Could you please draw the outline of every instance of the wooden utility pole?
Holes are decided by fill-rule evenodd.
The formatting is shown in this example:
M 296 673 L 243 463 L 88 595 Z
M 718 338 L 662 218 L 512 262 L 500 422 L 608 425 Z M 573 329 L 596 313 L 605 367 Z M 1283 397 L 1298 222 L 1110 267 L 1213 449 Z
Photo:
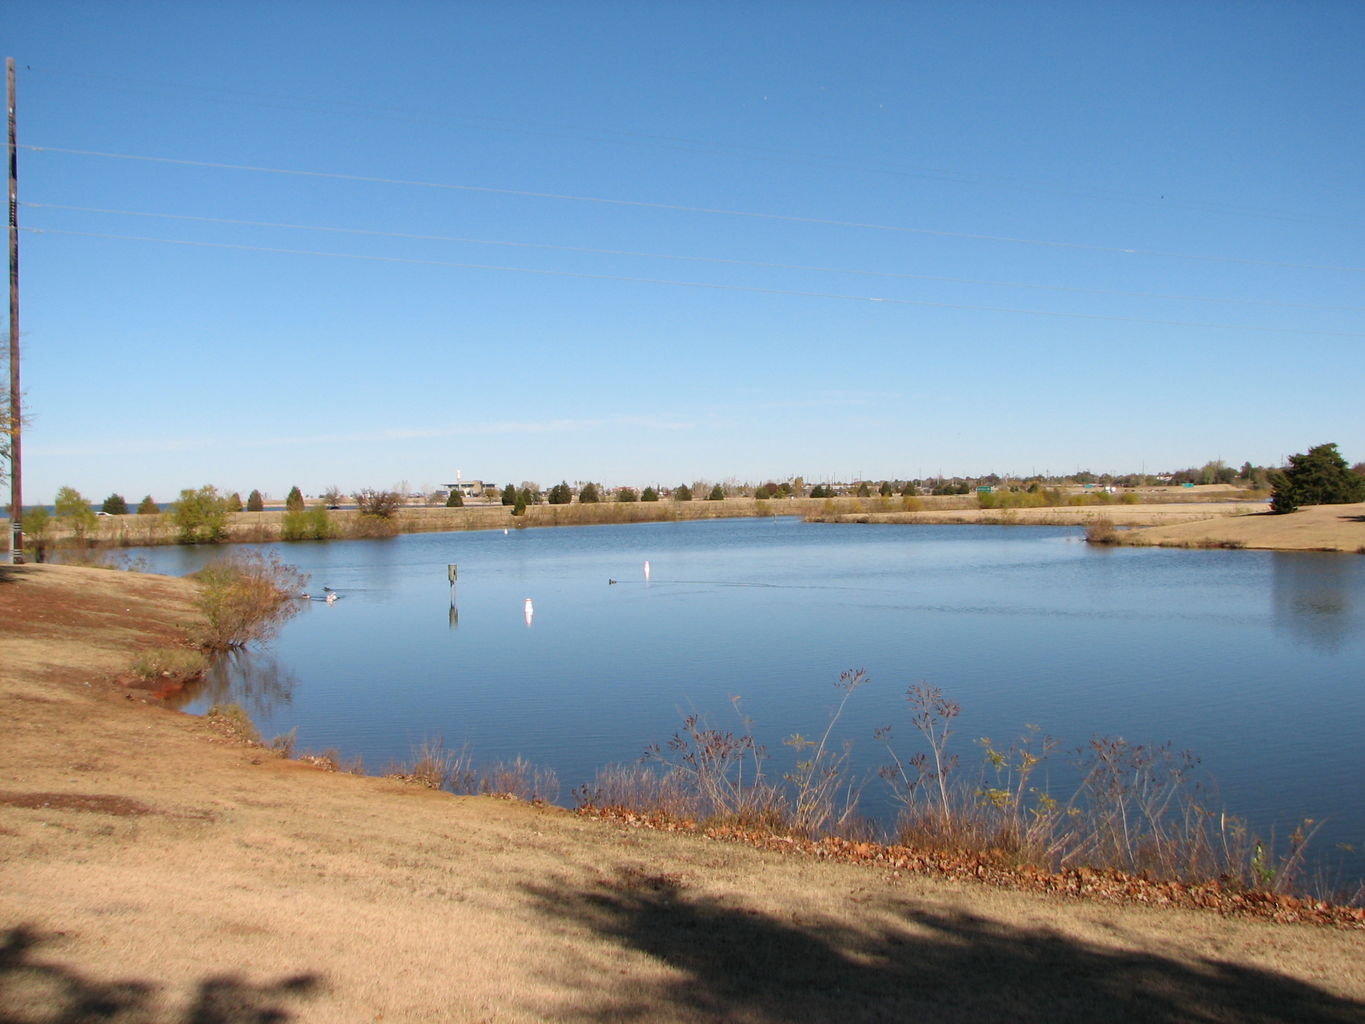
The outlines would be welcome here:
M 21 421 L 22 417 L 20 369 L 19 294 L 17 200 L 17 157 L 15 64 L 13 58 L 6 58 L 8 133 L 9 257 L 9 378 L 10 406 L 9 411 L 11 510 L 11 562 L 18 563 L 23 561 Z

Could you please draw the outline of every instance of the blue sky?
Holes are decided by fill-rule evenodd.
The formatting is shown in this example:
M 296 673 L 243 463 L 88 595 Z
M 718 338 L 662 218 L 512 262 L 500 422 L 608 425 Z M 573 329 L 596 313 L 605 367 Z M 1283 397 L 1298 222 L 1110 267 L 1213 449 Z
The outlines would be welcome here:
M 1172 469 L 1216 459 L 1267 463 L 1333 440 L 1350 461 L 1365 459 L 1365 189 L 1365 5 L 1353 2 L 813 3 L 3 2 L 5 54 L 18 62 L 26 499 L 42 502 L 67 483 L 97 502 L 110 492 L 167 499 L 207 482 L 232 491 L 439 485 L 455 478 L 673 485 L 682 481 Z

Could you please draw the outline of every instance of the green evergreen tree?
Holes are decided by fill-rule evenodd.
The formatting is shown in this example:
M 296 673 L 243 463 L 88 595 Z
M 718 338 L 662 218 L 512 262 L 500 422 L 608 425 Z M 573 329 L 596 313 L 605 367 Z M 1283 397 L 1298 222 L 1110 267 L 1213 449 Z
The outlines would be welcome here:
M 659 502 L 659 497 L 658 492 L 652 485 L 644 489 L 640 496 L 641 502 Z
M 600 488 L 596 483 L 590 482 L 586 482 L 580 490 L 579 500 L 580 504 L 599 503 L 601 500 Z
M 565 504 L 570 504 L 572 500 L 572 490 L 566 481 L 562 481 L 558 484 L 553 486 L 548 493 L 548 503 L 552 505 Z
M 1311 447 L 1307 453 L 1290 455 L 1288 468 L 1271 474 L 1272 492 L 1271 510 L 1277 513 L 1290 513 L 1305 505 L 1338 504 L 1365 501 L 1365 479 L 1352 473 L 1334 442 Z
M 240 512 L 243 508 L 242 498 L 238 492 L 233 492 L 226 497 L 227 508 L 229 512 Z
M 137 509 L 137 514 L 142 515 L 152 515 L 159 514 L 161 509 L 148 493 L 141 501 Z
M 264 508 L 264 504 L 263 497 L 258 489 L 253 489 L 250 493 L 247 500 L 247 511 L 252 512 L 261 512 Z
M 707 500 L 716 501 L 720 501 L 725 499 L 725 493 L 721 484 L 715 484 Z
M 512 515 L 517 516 L 524 516 L 527 506 L 527 493 L 525 489 L 515 492 L 512 511 Z
M 304 508 L 304 499 L 298 486 L 294 485 L 288 493 L 285 505 L 287 511 L 302 511 Z
M 451 488 L 445 502 L 446 506 L 456 508 L 463 507 L 464 503 L 462 494 L 459 488 Z
M 104 500 L 101 511 L 109 515 L 124 515 L 128 514 L 128 507 L 125 499 L 119 493 L 113 493 Z
M 629 503 L 636 502 L 640 499 L 638 494 L 632 487 L 622 487 L 617 492 L 616 501 L 622 503 Z
M 689 502 L 693 500 L 693 494 L 691 488 L 686 484 L 680 484 L 674 491 L 672 496 L 674 501 L 681 502 Z
M 516 487 L 509 482 L 502 490 L 500 494 L 500 500 L 502 505 L 507 506 L 515 505 L 518 493 Z

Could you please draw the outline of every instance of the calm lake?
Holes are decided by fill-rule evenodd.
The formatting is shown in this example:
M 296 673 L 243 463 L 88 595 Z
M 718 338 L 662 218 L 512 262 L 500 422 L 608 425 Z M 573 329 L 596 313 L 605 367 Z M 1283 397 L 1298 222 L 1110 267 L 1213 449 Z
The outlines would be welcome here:
M 872 815 L 892 813 L 876 768 L 888 760 L 872 730 L 891 724 L 903 756 L 920 748 L 904 698 L 907 685 L 925 681 L 962 705 L 951 746 L 967 771 L 978 771 L 983 735 L 1006 745 L 1032 723 L 1063 742 L 1042 778 L 1060 796 L 1075 776 L 1070 752 L 1098 734 L 1195 751 L 1226 809 L 1282 836 L 1306 816 L 1329 821 L 1314 848 L 1353 877 L 1365 874 L 1365 856 L 1339 851 L 1339 843 L 1365 849 L 1365 560 L 1345 555 L 1089 547 L 1075 528 L 827 525 L 776 518 L 414 535 L 379 541 L 265 545 L 310 574 L 310 592 L 337 591 L 337 602 L 310 601 L 267 650 L 234 661 L 184 706 L 199 714 L 214 702 L 238 701 L 268 737 L 297 728 L 298 749 L 360 755 L 372 773 L 411 758 L 413 745 L 438 735 L 486 764 L 520 755 L 559 774 L 563 801 L 601 765 L 638 761 L 647 744 L 666 741 L 689 711 L 701 712 L 716 728 L 742 728 L 729 699 L 738 695 L 778 774 L 793 760 L 786 736 L 820 734 L 838 696 L 833 684 L 847 668 L 864 668 L 871 680 L 850 701 L 837 735 L 853 741 L 858 770 L 870 775 L 863 806 Z M 154 571 L 182 574 L 225 552 L 201 547 L 132 550 Z M 458 563 L 454 610 L 446 571 Z

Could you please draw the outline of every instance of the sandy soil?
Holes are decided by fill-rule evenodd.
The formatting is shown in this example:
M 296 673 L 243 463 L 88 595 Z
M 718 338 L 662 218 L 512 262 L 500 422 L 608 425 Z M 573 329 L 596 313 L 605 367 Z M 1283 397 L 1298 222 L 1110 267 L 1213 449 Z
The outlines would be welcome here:
M 193 614 L 188 583 L 105 570 L 25 565 L 0 571 L 0 1022 L 515 1021 L 704 1021 L 935 1020 L 1360 1021 L 1365 1014 L 1365 930 L 1224 917 L 1213 913 L 1027 893 L 606 822 L 493 798 L 459 798 L 393 781 L 329 773 L 224 739 L 205 720 L 172 712 L 116 679 L 140 647 L 170 643 Z

